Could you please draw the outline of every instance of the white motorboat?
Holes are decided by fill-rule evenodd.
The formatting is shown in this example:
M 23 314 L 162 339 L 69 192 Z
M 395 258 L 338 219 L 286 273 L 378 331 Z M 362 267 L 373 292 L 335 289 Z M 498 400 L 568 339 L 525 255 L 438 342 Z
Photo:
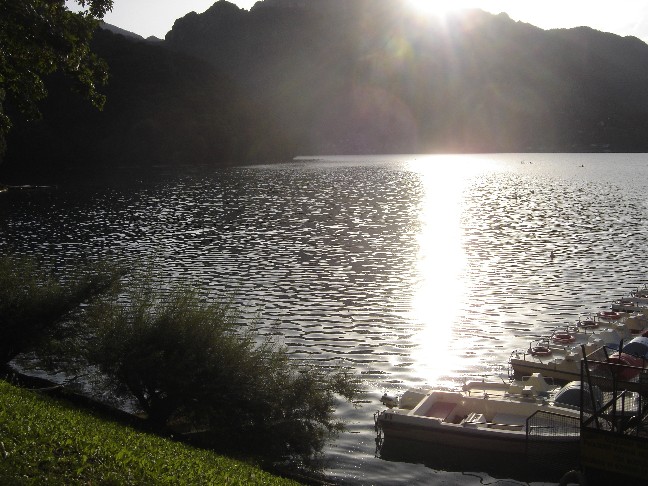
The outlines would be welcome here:
M 524 380 L 505 383 L 474 382 L 466 385 L 459 391 L 427 390 L 415 389 L 407 391 L 398 401 L 397 406 L 382 411 L 376 415 L 376 426 L 384 435 L 385 439 L 394 438 L 424 441 L 450 446 L 494 452 L 525 453 L 529 439 L 533 440 L 534 451 L 538 451 L 538 445 L 548 451 L 558 445 L 564 450 L 577 450 L 579 441 L 580 419 L 580 389 L 574 384 L 559 388 L 548 383 L 542 375 L 535 373 Z

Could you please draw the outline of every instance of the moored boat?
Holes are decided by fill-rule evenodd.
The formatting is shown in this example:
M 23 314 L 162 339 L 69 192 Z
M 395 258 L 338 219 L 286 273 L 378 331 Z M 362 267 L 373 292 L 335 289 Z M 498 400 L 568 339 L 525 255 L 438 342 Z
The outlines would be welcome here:
M 629 297 L 624 297 L 612 303 L 611 308 L 612 312 L 632 313 L 648 311 L 648 298 L 644 297 L 636 297 L 633 296 Z
M 605 346 L 612 350 L 618 350 L 623 343 L 629 343 L 635 338 L 648 334 L 646 317 L 642 314 L 624 316 L 621 320 L 604 321 L 596 316 L 579 321 L 577 325 L 556 330 L 546 338 L 532 342 L 526 350 L 514 350 L 511 354 L 509 360 L 509 369 L 511 377 L 518 377 L 527 376 L 533 373 L 541 373 L 546 377 L 550 377 L 560 382 L 579 380 L 581 371 L 580 361 L 583 355 Z
M 514 381 L 509 384 L 482 382 L 468 383 L 459 391 L 409 389 L 400 399 L 397 406 L 380 412 L 376 417 L 376 427 L 384 433 L 385 439 L 395 438 L 424 441 L 471 449 L 523 454 L 530 439 L 534 441 L 534 451 L 538 451 L 538 447 L 550 450 L 558 445 L 569 450 L 577 451 L 579 438 L 580 402 L 580 393 L 573 393 L 575 384 L 559 388 L 548 383 L 542 375 L 536 373 L 522 381 Z
M 644 284 L 643 286 L 632 292 L 631 291 L 631 295 L 632 297 L 643 298 L 648 298 L 648 285 Z

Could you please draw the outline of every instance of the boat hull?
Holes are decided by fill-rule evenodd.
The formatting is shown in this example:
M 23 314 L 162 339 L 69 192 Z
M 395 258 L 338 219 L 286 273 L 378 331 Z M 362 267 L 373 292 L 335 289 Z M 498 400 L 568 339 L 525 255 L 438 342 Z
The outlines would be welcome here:
M 511 358 L 510 365 L 515 377 L 520 377 L 527 376 L 534 373 L 541 373 L 543 376 L 551 378 L 557 382 L 567 382 L 580 380 L 581 375 L 580 362 L 569 366 L 569 368 L 556 366 L 551 363 L 542 362 L 531 360 Z
M 521 456 L 526 455 L 528 446 L 532 445 L 534 454 L 554 452 L 558 446 L 562 452 L 568 454 L 572 452 L 577 455 L 579 445 L 579 434 L 552 436 L 527 436 L 525 427 L 521 427 L 517 432 L 480 427 L 472 428 L 457 424 L 451 424 L 441 423 L 437 424 L 413 423 L 408 423 L 399 419 L 399 415 L 384 411 L 377 419 L 377 424 L 383 432 L 385 440 L 394 439 L 401 439 L 432 443 L 438 445 L 480 451 L 504 453 Z
M 577 369 L 567 369 L 556 367 L 546 363 L 542 363 L 534 361 L 521 359 L 511 359 L 510 364 L 514 377 L 525 376 L 534 373 L 540 373 L 544 376 L 548 377 L 559 383 L 567 383 L 571 381 L 579 381 L 581 377 L 580 362 Z M 648 384 L 640 380 L 627 379 L 622 375 L 617 376 L 617 380 L 614 381 L 606 376 L 597 375 L 596 379 L 599 386 L 606 389 L 613 389 L 617 383 L 623 382 L 624 389 L 634 392 L 643 393 L 648 393 Z M 615 365 L 621 367 L 624 365 Z M 639 373 L 639 367 L 636 372 Z

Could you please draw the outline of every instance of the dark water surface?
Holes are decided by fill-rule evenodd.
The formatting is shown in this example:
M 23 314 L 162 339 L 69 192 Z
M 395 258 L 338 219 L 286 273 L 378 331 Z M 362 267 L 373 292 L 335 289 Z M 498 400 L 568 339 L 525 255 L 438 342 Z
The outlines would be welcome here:
M 69 186 L 37 191 L 13 191 L 0 195 L 0 250 L 41 255 L 63 268 L 82 258 L 111 258 L 153 262 L 161 279 L 192 279 L 215 294 L 232 293 L 244 307 L 246 319 L 260 318 L 261 329 L 280 338 L 297 358 L 321 364 L 347 366 L 361 376 L 369 394 L 360 408 L 343 405 L 339 411 L 350 427 L 326 452 L 327 472 L 333 482 L 348 484 L 518 484 L 512 480 L 497 480 L 475 468 L 470 460 L 451 465 L 398 456 L 376 458 L 373 413 L 380 408 L 378 398 L 386 391 L 397 395 L 411 385 L 458 386 L 465 378 L 507 376 L 507 360 L 512 350 L 526 347 L 529 341 L 604 306 L 648 281 L 645 268 L 648 245 L 648 154 L 509 154 L 505 155 L 441 156 L 326 157 L 283 164 L 236 168 L 180 175 L 160 174 L 153 180 L 127 174 L 117 180 L 89 186 Z

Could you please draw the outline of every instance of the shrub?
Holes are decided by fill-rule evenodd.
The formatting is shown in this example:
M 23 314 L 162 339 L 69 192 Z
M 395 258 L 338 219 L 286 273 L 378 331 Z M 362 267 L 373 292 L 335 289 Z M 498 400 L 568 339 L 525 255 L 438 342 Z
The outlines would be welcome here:
M 148 284 L 125 299 L 105 299 L 90 306 L 86 316 L 91 338 L 87 348 L 87 359 L 109 377 L 115 385 L 126 390 L 133 396 L 155 425 L 164 426 L 172 420 L 190 420 L 195 426 L 206 428 L 214 440 L 225 439 L 230 443 L 237 438 L 252 443 L 263 444 L 263 452 L 270 457 L 296 455 L 306 458 L 319 451 L 327 439 L 342 427 L 332 416 L 338 394 L 350 400 L 358 393 L 357 383 L 344 373 L 300 366 L 289 358 L 286 349 L 261 336 L 254 330 L 241 326 L 233 306 L 226 302 L 209 302 L 187 287 L 175 287 L 167 292 L 156 291 Z
M 103 265 L 90 266 L 80 269 L 64 281 L 56 278 L 52 273 L 41 266 L 33 259 L 10 256 L 1 256 L 0 261 L 0 364 L 5 365 L 20 354 L 32 351 L 45 342 L 57 331 L 61 331 L 64 320 L 83 303 L 109 288 L 118 281 L 121 274 L 119 269 Z

